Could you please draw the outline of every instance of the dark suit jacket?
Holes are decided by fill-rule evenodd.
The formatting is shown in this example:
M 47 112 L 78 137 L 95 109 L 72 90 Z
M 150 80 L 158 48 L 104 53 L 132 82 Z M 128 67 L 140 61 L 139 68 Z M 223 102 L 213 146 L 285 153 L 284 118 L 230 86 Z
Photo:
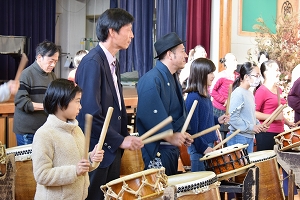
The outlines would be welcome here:
M 105 154 L 104 158 L 100 165 L 101 169 L 107 167 L 115 160 L 116 151 L 124 140 L 124 137 L 129 135 L 127 129 L 127 117 L 120 81 L 119 65 L 117 62 L 116 72 L 118 79 L 118 84 L 120 89 L 120 93 L 122 108 L 122 110 L 119 109 L 118 99 L 112 77 L 109 64 L 105 54 L 99 45 L 98 45 L 90 51 L 86 56 L 84 56 L 76 72 L 75 81 L 78 85 L 83 90 L 81 102 L 82 108 L 77 118 L 79 125 L 84 132 L 85 118 L 85 114 L 90 113 L 93 117 L 90 145 L 90 152 L 98 142 L 108 108 L 113 107 L 114 109 L 107 132 L 103 147 Z
M 149 71 L 143 76 L 139 80 L 137 87 L 138 96 L 137 117 L 137 128 L 140 135 L 142 135 L 156 125 L 165 119 L 169 116 L 172 116 L 173 120 L 172 122 L 161 129 L 156 134 L 166 130 L 171 129 L 175 132 L 180 132 L 185 121 L 186 117 L 186 111 L 182 95 L 182 91 L 179 82 L 174 80 L 174 75 L 172 75 L 166 66 L 162 62 L 158 60 L 155 67 Z M 161 141 L 157 141 L 152 143 L 147 144 L 142 148 L 143 158 L 145 163 L 146 169 L 150 161 L 154 159 L 158 150 Z M 175 90 L 178 89 L 179 97 Z M 177 85 L 177 88 L 173 87 Z

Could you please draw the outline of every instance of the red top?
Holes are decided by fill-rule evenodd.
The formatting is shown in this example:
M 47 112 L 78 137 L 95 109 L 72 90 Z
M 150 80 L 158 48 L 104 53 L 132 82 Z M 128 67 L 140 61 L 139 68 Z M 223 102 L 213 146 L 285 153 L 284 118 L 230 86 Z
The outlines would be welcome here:
M 270 90 L 263 85 L 261 85 L 257 90 L 255 93 L 256 112 L 257 111 L 267 114 L 272 114 L 274 110 L 275 111 L 278 106 L 278 103 L 277 94 L 272 93 Z M 280 133 L 284 131 L 284 119 L 280 120 L 275 120 L 271 123 L 270 127 L 267 131 L 267 132 Z M 281 98 L 281 104 L 285 104 L 287 103 L 285 99 L 283 98 Z M 264 122 L 260 120 L 261 124 L 262 123 Z M 282 93 L 281 89 L 280 92 L 281 93 Z

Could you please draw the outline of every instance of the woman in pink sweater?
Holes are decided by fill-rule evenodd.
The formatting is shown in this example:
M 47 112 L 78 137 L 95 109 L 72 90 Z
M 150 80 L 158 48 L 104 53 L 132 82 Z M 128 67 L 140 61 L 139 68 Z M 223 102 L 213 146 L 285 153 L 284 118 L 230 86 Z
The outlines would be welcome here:
M 231 53 L 227 53 L 224 58 L 221 58 L 219 62 L 224 63 L 226 69 L 218 73 L 211 87 L 211 95 L 213 99 L 212 101 L 213 107 L 214 115 L 219 117 L 225 114 L 229 88 L 229 85 L 232 84 L 236 77 L 235 73 L 234 73 L 237 67 L 237 61 L 235 56 Z M 222 125 L 220 131 L 222 135 L 224 139 L 224 135 L 228 132 L 228 125 Z

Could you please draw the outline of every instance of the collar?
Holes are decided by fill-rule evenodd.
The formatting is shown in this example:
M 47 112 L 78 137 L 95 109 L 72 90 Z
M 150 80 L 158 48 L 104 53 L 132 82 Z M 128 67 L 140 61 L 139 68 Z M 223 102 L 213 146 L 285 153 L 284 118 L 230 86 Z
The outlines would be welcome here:
M 116 57 L 111 54 L 104 46 L 105 45 L 102 45 L 99 41 L 99 44 L 106 56 L 108 62 L 111 67 L 112 63 L 116 61 Z

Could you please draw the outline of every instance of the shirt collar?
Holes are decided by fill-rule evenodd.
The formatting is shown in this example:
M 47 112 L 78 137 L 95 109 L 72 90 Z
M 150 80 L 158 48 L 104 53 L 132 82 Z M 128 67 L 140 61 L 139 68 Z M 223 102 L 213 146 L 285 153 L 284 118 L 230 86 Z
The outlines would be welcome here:
M 107 58 L 107 60 L 110 66 L 112 66 L 112 63 L 116 61 L 116 57 L 111 54 L 99 41 L 100 48 L 101 47 L 105 54 Z

